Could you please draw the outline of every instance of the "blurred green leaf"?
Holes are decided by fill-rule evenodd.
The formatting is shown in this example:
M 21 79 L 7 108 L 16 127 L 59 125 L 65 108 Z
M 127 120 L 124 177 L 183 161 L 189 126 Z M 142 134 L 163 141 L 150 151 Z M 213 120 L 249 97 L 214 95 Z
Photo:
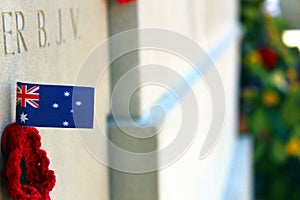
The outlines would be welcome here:
M 283 164 L 287 156 L 286 157 L 285 148 L 284 144 L 279 140 L 275 139 L 274 139 L 272 143 L 272 146 L 271 155 L 274 162 L 275 163 L 279 164 Z
M 298 91 L 296 92 L 289 92 L 285 100 L 282 105 L 282 109 L 281 111 L 282 117 L 287 126 L 292 127 L 296 126 L 299 122 L 300 124 L 300 119 L 299 96 Z
M 254 158 L 255 162 L 258 162 L 264 158 L 265 146 L 263 143 L 256 143 L 256 148 L 254 150 Z
M 267 116 L 264 110 L 262 109 L 256 109 L 252 115 L 251 116 L 249 122 L 250 120 L 250 124 L 251 130 L 256 136 L 261 132 L 265 131 L 267 132 L 271 131 L 271 126 Z

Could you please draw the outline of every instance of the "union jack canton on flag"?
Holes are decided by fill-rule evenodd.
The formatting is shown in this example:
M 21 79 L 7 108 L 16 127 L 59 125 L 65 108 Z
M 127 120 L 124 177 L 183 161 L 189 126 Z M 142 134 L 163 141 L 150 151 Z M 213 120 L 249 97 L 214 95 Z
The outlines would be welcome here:
M 93 128 L 94 114 L 94 88 L 73 86 L 52 85 L 48 85 L 25 83 L 17 82 L 16 107 L 16 122 L 23 126 L 46 127 L 69 128 Z

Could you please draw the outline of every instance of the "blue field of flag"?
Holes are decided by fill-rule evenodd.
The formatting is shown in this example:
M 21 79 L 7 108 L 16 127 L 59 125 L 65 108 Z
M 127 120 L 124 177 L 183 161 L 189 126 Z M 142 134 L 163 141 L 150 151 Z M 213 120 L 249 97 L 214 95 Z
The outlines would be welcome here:
M 17 84 L 16 105 L 17 103 L 16 112 L 16 122 L 21 125 L 25 126 L 44 127 L 71 128 L 93 128 L 94 110 L 94 88 L 73 86 L 52 85 L 38 84 L 24 83 L 18 82 Z

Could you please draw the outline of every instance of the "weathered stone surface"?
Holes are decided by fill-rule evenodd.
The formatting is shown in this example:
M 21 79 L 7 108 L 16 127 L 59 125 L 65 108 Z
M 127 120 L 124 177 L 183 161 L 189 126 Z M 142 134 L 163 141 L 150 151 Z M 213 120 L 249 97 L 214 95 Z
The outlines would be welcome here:
M 106 38 L 107 29 L 106 18 L 106 6 L 104 0 L 91 0 L 87 1 L 75 0 L 46 1 L 26 0 L 0 0 L 0 95 L 0 131 L 2 132 L 6 125 L 14 121 L 15 95 L 14 85 L 16 81 L 61 84 L 74 84 L 81 65 L 92 49 Z M 42 137 L 43 147 L 51 160 L 51 169 L 55 170 L 57 178 L 57 184 L 51 195 L 53 199 L 65 199 L 80 200 L 85 199 L 94 200 L 99 199 L 104 200 L 108 199 L 107 169 L 92 158 L 80 142 L 76 130 L 45 129 L 40 129 Z M 97 112 L 103 125 L 108 111 L 108 88 L 103 88 L 101 98 L 104 105 L 97 105 Z M 107 87 L 109 83 L 107 73 L 102 80 Z M 0 191 L 0 199 L 8 199 L 4 191 Z M 3 159 L 1 155 L 0 163 L 3 168 Z

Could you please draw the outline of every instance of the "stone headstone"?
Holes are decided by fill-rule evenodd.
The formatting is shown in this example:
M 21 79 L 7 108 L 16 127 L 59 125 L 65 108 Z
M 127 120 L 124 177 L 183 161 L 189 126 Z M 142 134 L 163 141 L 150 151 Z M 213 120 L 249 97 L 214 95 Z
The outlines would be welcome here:
M 83 62 L 93 48 L 106 38 L 107 29 L 106 18 L 106 6 L 104 0 L 94 0 L 86 1 L 74 0 L 70 1 L 66 0 L 54 1 L 14 0 L 15 1 L 0 0 L 0 71 L 0 133 L 10 123 L 15 121 L 15 81 L 73 85 Z M 94 200 L 99 199 L 104 200 L 108 199 L 108 181 L 106 167 L 100 164 L 89 154 L 81 143 L 76 130 L 66 130 L 45 128 L 39 129 L 42 137 L 42 148 L 46 150 L 51 161 L 50 168 L 55 171 L 57 178 L 57 183 L 51 195 L 53 199 L 68 199 L 77 200 L 85 199 Z M 107 114 L 107 105 L 98 106 L 103 125 Z M 101 96 L 103 104 L 108 103 L 108 90 L 104 90 Z M 0 199 L 9 199 L 6 193 L 1 185 Z M 109 81 L 106 74 L 102 80 L 108 85 Z M 2 154 L 0 158 L 1 169 L 3 169 L 3 159 Z

